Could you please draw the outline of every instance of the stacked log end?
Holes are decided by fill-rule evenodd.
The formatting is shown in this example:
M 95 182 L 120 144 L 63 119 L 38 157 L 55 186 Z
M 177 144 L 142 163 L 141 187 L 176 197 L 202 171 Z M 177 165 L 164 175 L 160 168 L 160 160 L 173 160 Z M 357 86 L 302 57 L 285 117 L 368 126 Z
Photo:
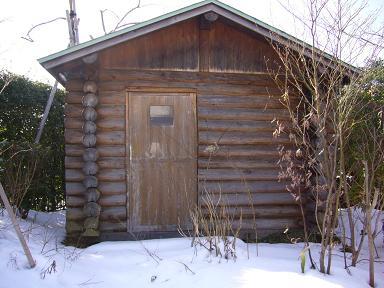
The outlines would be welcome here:
M 96 125 L 97 113 L 95 109 L 98 103 L 97 88 L 97 84 L 93 81 L 85 81 L 83 88 L 84 95 L 82 99 L 83 111 L 82 110 L 83 124 L 83 136 L 82 143 L 85 148 L 83 156 L 84 163 L 82 169 L 85 176 L 83 183 L 86 189 L 84 211 L 85 219 L 83 237 L 99 237 L 100 234 L 99 229 L 99 219 L 101 210 L 101 206 L 97 203 L 100 197 L 100 193 L 98 189 L 98 180 L 97 176 L 98 170 L 98 166 L 97 162 L 98 158 L 98 152 L 96 148 Z

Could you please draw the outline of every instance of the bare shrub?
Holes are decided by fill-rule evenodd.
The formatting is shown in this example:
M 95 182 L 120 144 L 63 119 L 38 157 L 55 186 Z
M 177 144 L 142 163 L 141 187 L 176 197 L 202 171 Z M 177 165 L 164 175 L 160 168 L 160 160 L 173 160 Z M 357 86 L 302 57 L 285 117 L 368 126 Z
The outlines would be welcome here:
M 23 201 L 31 185 L 33 179 L 35 175 L 41 154 L 39 148 L 29 143 L 10 143 L 3 141 L 0 150 L 0 156 L 2 160 L 1 166 L 2 182 L 4 183 L 5 191 L 7 191 L 10 203 L 14 208 L 19 210 L 19 211 L 24 219 L 27 215 L 23 211 Z
M 271 43 L 280 59 L 280 68 L 272 72 L 276 83 L 283 92 L 281 100 L 288 110 L 290 118 L 290 138 L 296 145 L 298 155 L 289 155 L 286 149 L 282 149 L 282 160 L 287 163 L 282 173 L 291 178 L 293 187 L 303 186 L 308 188 L 306 193 L 297 188 L 294 197 L 299 201 L 307 201 L 307 219 L 310 211 L 314 216 L 313 226 L 317 228 L 321 236 L 319 264 L 319 268 L 322 273 L 331 274 L 332 254 L 335 244 L 334 235 L 339 212 L 342 202 L 347 206 L 349 215 L 349 225 L 353 231 L 353 220 L 351 216 L 350 182 L 351 168 L 348 164 L 348 145 L 354 141 L 352 135 L 355 126 L 361 119 L 359 115 L 365 108 L 361 98 L 355 93 L 345 93 L 343 87 L 358 80 L 362 71 L 343 61 L 354 64 L 358 61 L 375 59 L 383 46 L 382 27 L 374 27 L 373 23 L 377 17 L 376 13 L 367 12 L 367 3 L 346 0 L 335 2 L 328 0 L 310 0 L 308 4 L 307 15 L 297 15 L 292 12 L 295 18 L 301 22 L 308 33 L 310 46 L 305 43 L 284 39 Z M 301 164 L 295 167 L 293 158 L 301 158 Z M 354 238 L 352 238 L 353 257 L 356 257 Z M 276 35 L 272 35 L 272 39 L 280 38 Z M 362 142 L 363 147 L 369 147 L 366 143 Z M 364 55 L 368 59 L 360 59 Z M 360 171 L 362 166 L 360 161 Z
M 191 245 L 195 247 L 198 246 L 204 247 L 209 253 L 217 257 L 222 257 L 226 259 L 236 259 L 236 240 L 239 236 L 241 227 L 242 215 L 240 211 L 239 225 L 235 228 L 233 225 L 233 221 L 235 216 L 230 214 L 226 205 L 221 202 L 214 203 L 211 196 L 206 189 L 203 196 L 203 202 L 190 211 L 190 215 L 192 223 L 192 241 Z

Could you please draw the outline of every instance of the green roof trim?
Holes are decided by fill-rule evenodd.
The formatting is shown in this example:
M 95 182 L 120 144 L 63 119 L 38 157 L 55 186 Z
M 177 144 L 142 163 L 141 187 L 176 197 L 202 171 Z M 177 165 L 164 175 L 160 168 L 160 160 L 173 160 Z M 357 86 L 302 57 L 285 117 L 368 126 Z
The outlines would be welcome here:
M 266 29 L 283 37 L 289 40 L 305 46 L 308 48 L 312 48 L 312 46 L 304 41 L 297 38 L 264 22 L 257 19 L 241 11 L 228 5 L 216 0 L 205 0 L 162 15 L 137 24 L 128 27 L 99 37 L 79 44 L 39 59 L 38 62 L 42 65 L 47 62 L 54 60 L 61 57 L 94 45 L 101 43 L 105 41 L 145 27 L 160 21 L 168 19 L 204 6 L 212 4 L 224 9 L 264 29 Z M 330 60 L 336 59 L 331 55 L 314 47 L 314 48 L 320 52 Z M 357 68 L 347 63 L 343 62 L 343 64 L 353 70 L 356 70 Z

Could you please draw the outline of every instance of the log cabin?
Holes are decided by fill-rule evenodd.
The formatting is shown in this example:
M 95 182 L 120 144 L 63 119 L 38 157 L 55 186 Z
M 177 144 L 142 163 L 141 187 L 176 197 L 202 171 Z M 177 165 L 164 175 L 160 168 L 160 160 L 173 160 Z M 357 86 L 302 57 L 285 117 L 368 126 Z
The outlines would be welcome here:
M 66 228 L 68 237 L 92 237 L 101 241 L 138 238 L 166 237 L 178 235 L 178 229 L 191 229 L 190 211 L 196 207 L 206 211 L 210 200 L 216 207 L 225 206 L 233 221 L 233 227 L 241 227 L 242 236 L 252 232 L 256 226 L 260 236 L 288 228 L 298 228 L 302 226 L 299 208 L 286 188 L 288 182 L 279 178 L 279 147 L 293 145 L 287 136 L 273 138 L 274 120 L 288 121 L 287 111 L 279 100 L 282 94 L 270 74 L 279 64 L 279 59 L 271 45 L 271 41 L 299 41 L 291 36 L 218 1 L 207 0 L 83 43 L 38 60 L 68 91 L 65 101 L 65 169 L 67 218 Z

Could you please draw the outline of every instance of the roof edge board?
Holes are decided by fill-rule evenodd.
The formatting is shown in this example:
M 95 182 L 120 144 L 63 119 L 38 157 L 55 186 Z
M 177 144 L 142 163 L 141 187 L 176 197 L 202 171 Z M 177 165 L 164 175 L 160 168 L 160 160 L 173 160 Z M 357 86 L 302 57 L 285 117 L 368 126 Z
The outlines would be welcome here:
M 274 41 L 280 42 L 284 45 L 296 44 L 307 50 L 314 50 L 319 59 L 323 57 L 332 63 L 336 58 L 326 52 L 312 46 L 304 41 L 297 38 L 267 24 L 230 6 L 215 0 L 209 0 L 197 3 L 146 21 L 115 32 L 100 37 L 45 57 L 38 60 L 43 67 L 48 70 L 70 61 L 78 59 L 88 55 L 124 42 L 169 26 L 195 17 L 210 11 L 213 11 L 221 16 L 231 20 L 246 28 Z M 350 64 L 340 60 L 343 65 L 356 72 L 360 70 Z
M 118 37 L 125 34 L 135 30 L 143 28 L 147 26 L 167 19 L 194 10 L 194 9 L 209 5 L 214 6 L 221 2 L 214 0 L 206 0 L 182 8 L 156 17 L 128 27 L 96 38 L 65 49 L 49 55 L 38 59 L 38 62 L 42 65 L 47 62 L 51 60 L 62 56 L 66 54 L 72 53 L 85 48 L 89 46 L 95 45 L 101 42 L 109 40 L 113 38 Z
M 39 59 L 40 64 L 46 69 L 50 69 L 55 67 L 66 62 L 74 60 L 99 51 L 113 46 L 138 37 L 148 34 L 155 31 L 169 26 L 192 18 L 200 15 L 207 12 L 215 10 L 215 6 L 209 4 L 189 11 L 160 20 L 132 30 L 97 43 L 84 47 L 80 47 L 76 50 L 65 54 L 56 58 L 48 59 L 43 58 Z M 55 54 L 49 55 L 54 56 Z

